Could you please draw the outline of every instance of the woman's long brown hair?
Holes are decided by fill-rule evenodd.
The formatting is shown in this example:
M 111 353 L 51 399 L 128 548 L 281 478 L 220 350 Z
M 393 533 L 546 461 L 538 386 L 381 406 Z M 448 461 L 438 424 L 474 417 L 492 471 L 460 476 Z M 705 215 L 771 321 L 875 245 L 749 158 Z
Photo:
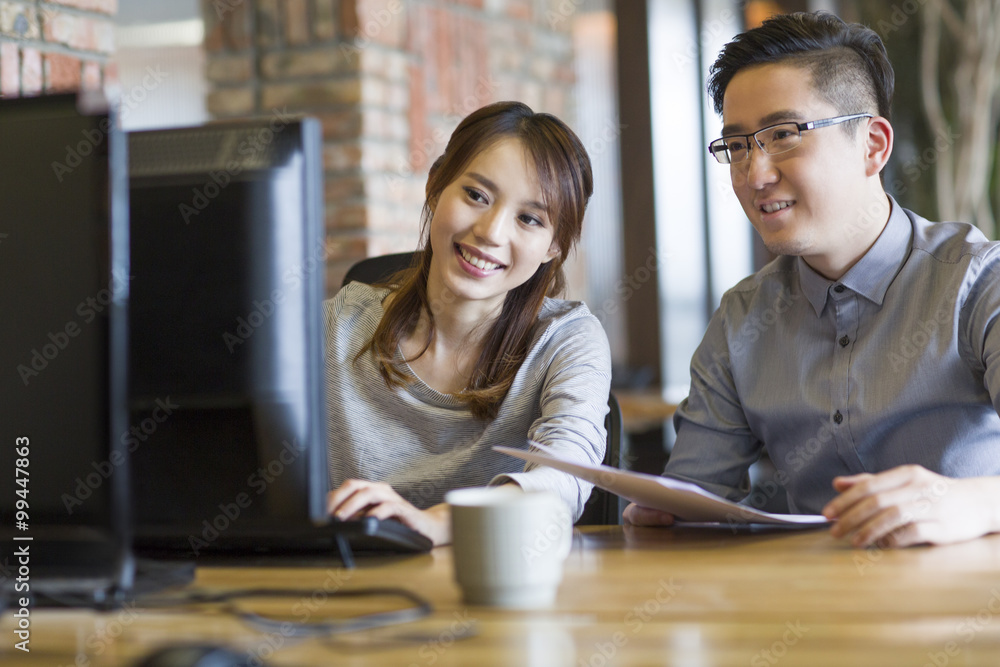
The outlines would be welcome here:
M 455 396 L 466 402 L 476 419 L 494 419 L 527 353 L 533 328 L 545 297 L 560 295 L 564 287 L 563 262 L 580 237 L 584 213 L 593 189 L 590 160 L 579 138 L 559 119 L 549 114 L 535 113 L 526 105 L 516 102 L 499 102 L 479 109 L 464 119 L 453 133 L 444 152 L 430 167 L 422 215 L 422 251 L 415 256 L 416 264 L 391 279 L 395 292 L 373 337 L 359 355 L 371 350 L 388 387 L 403 386 L 413 379 L 395 359 L 400 340 L 414 331 L 422 313 L 427 312 L 431 326 L 423 350 L 429 345 L 434 332 L 434 315 L 445 305 L 428 299 L 427 284 L 432 257 L 428 228 L 441 192 L 458 177 L 475 157 L 502 139 L 515 138 L 521 143 L 534 164 L 560 252 L 557 257 L 541 265 L 530 279 L 507 294 L 496 324 L 485 328 L 480 355 L 475 364 L 468 386 Z

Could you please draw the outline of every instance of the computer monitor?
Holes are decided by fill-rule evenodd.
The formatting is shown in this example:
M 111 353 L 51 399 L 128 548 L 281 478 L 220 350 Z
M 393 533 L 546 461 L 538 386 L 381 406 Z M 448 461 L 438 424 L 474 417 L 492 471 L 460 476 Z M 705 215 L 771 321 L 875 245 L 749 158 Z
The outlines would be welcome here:
M 128 439 L 135 482 L 136 538 L 143 548 L 166 547 L 196 556 L 222 549 L 254 548 L 269 534 L 278 536 L 329 520 L 325 508 L 328 479 L 323 392 L 323 326 L 321 316 L 325 274 L 321 134 L 317 119 L 275 117 L 129 134 L 131 237 L 130 317 L 131 427 Z
M 126 143 L 101 96 L 64 94 L 0 101 L 0 311 L 5 319 L 0 329 L 0 483 L 0 589 L 9 606 L 46 598 L 67 604 L 113 605 L 132 589 L 134 569 L 128 531 L 128 451 L 122 436 L 127 430 L 126 398 L 128 258 L 128 193 Z

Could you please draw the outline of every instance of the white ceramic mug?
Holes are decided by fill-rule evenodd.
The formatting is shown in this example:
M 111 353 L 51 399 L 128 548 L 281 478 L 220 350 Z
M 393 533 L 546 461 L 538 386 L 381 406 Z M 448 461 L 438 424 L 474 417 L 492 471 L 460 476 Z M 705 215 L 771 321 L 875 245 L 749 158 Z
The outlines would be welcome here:
M 514 608 L 535 608 L 553 604 L 562 576 L 562 567 L 572 545 L 572 517 L 567 506 L 556 494 L 549 492 L 526 492 L 509 487 L 459 489 L 448 492 L 444 498 L 451 508 L 454 572 L 466 603 Z

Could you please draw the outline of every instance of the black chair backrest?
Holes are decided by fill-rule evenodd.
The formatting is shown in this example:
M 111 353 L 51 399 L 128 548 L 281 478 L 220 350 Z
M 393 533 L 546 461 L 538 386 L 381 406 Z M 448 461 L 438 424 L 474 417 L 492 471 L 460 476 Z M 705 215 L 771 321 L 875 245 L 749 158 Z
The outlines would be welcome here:
M 410 267 L 419 252 L 405 252 L 371 257 L 360 260 L 350 268 L 344 278 L 342 286 L 354 281 L 371 284 L 384 282 L 396 273 Z
M 621 509 L 618 495 L 595 486 L 581 516 L 577 521 L 575 525 L 615 525 L 621 523 Z M 615 468 L 621 468 L 622 444 L 624 437 L 621 409 L 614 394 L 609 394 L 609 412 L 605 420 L 605 426 L 607 433 L 607 439 L 606 450 L 603 464 Z

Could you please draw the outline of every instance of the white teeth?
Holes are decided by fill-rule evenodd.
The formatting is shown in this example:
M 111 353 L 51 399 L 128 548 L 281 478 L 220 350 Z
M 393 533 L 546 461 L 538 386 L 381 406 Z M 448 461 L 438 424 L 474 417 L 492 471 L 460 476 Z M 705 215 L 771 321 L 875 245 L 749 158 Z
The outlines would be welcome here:
M 481 270 L 488 271 L 499 268 L 501 265 L 499 264 L 487 262 L 479 258 L 474 257 L 463 248 L 459 247 L 460 251 L 464 259 Z
M 764 212 L 768 213 L 772 213 L 790 206 L 792 202 L 777 202 L 763 205 L 761 208 Z

